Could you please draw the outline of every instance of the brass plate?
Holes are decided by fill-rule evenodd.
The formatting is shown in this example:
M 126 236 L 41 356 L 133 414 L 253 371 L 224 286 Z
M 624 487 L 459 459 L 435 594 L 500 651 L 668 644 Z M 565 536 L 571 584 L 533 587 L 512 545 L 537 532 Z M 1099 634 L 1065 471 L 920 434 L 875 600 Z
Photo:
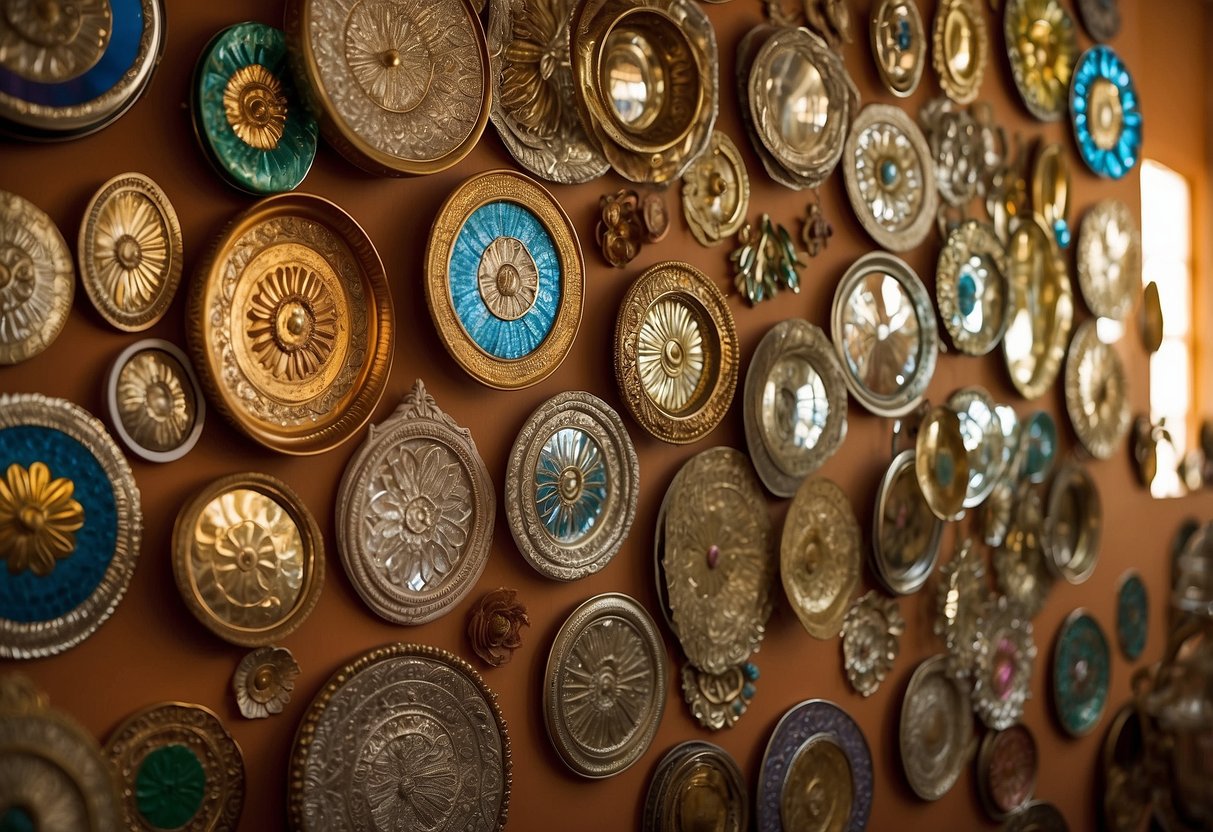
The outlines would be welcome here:
M 972 0 L 940 0 L 935 13 L 932 37 L 932 50 L 933 62 L 941 87 L 947 96 L 959 104 L 968 104 L 977 98 L 988 60 L 989 46 L 985 12 Z
M 38 355 L 52 344 L 66 324 L 75 290 L 75 273 L 67 244 L 52 219 L 32 203 L 17 195 L 0 190 L 0 365 L 18 363 Z
M 173 571 L 179 592 L 193 615 L 216 635 L 233 644 L 249 647 L 278 643 L 302 624 L 317 603 L 324 581 L 324 546 L 317 523 L 296 493 L 284 483 L 268 475 L 252 472 L 221 477 L 202 489 L 178 514 L 173 531 Z
M 895 594 L 912 594 L 923 586 L 933 570 L 938 557 L 943 524 L 931 510 L 919 486 L 915 470 L 915 449 L 907 449 L 896 456 L 887 470 L 878 489 L 873 518 L 872 545 L 873 571 L 884 587 Z
M 949 233 L 938 258 L 936 272 L 936 299 L 941 320 L 954 346 L 967 355 L 979 356 L 987 354 L 1001 342 L 1010 321 L 1012 305 L 1012 294 L 1008 279 L 1009 261 L 1006 251 L 992 226 L 970 219 L 962 223 Z
M 286 7 L 285 25 L 294 75 L 327 141 L 353 164 L 380 175 L 427 174 L 447 169 L 463 159 L 477 143 L 489 119 L 492 88 L 488 51 L 480 20 L 469 0 L 395 0 L 386 3 L 363 0 L 291 0 Z
M 1024 724 L 1014 724 L 1005 729 L 986 732 L 982 740 L 978 756 L 976 780 L 983 807 L 993 819 L 1002 820 L 1022 807 L 1032 799 L 1036 786 L 1039 762 L 1036 743 L 1030 730 Z
M 985 502 L 992 492 L 1002 472 L 1005 462 L 1005 437 L 1002 423 L 995 404 L 986 390 L 978 386 L 959 389 L 949 397 L 947 405 L 957 415 L 968 463 L 968 482 L 964 502 L 964 508 L 974 508 Z
M 940 567 L 940 577 L 937 585 L 935 633 L 942 637 L 948 650 L 948 673 L 955 678 L 965 680 L 971 679 L 976 662 L 976 652 L 979 635 L 980 618 L 991 595 L 987 582 L 984 563 L 972 539 L 965 538 L 959 545 L 951 560 Z
M 1101 342 L 1095 320 L 1087 320 L 1079 327 L 1070 346 L 1066 362 L 1065 383 L 1066 408 L 1075 431 L 1084 448 L 1098 459 L 1109 459 L 1118 451 L 1127 433 L 1130 422 L 1126 373 L 1122 362 L 1114 346 Z
M 750 803 L 748 787 L 734 759 L 727 751 L 711 743 L 699 741 L 686 741 L 672 748 L 659 762 L 650 780 L 645 804 L 642 828 L 646 832 L 680 832 L 684 830 L 711 830 L 715 832 L 745 832 L 749 829 Z
M 846 613 L 842 630 L 842 642 L 844 666 L 848 680 L 854 690 L 866 698 L 873 695 L 888 674 L 899 653 L 900 638 L 905 628 L 905 621 L 900 613 L 898 603 L 895 599 L 883 597 L 873 589 L 855 601 Z
M 1030 619 L 1039 614 L 1055 580 L 1045 550 L 1045 529 L 1040 497 L 1034 491 L 1030 491 L 1019 499 L 1002 545 L 994 552 L 993 565 L 998 587 Z
M 444 347 L 467 373 L 482 383 L 498 389 L 519 389 L 543 380 L 559 366 L 571 348 L 581 322 L 584 287 L 584 266 L 578 238 L 571 222 L 553 196 L 538 183 L 515 171 L 497 170 L 476 175 L 464 181 L 446 199 L 435 218 L 426 252 L 425 298 Z
M 1067 108 L 1070 82 L 1078 54 L 1077 33 L 1072 17 L 1059 0 L 1008 0 L 1004 10 L 1004 34 L 1007 53 L 1016 87 L 1028 111 L 1039 120 L 1049 122 L 1060 120 Z
M 1018 606 L 1003 596 L 990 599 L 981 618 L 974 675 L 973 699 L 975 712 L 990 729 L 1003 730 L 1018 722 L 1022 717 L 1025 701 L 1029 697 L 1032 672 L 1036 651 L 1031 620 L 1023 616 Z
M 664 646 L 651 617 L 635 599 L 616 592 L 592 597 L 575 609 L 556 634 L 545 670 L 543 704 L 547 732 L 561 758 L 572 771 L 589 779 L 613 776 L 631 766 L 648 750 L 663 716 L 669 669 Z
M 670 443 L 685 444 L 696 441 L 716 427 L 732 403 L 738 375 L 739 345 L 733 317 L 725 299 L 712 280 L 688 264 L 668 260 L 644 271 L 629 288 L 621 304 L 615 328 L 615 370 L 621 396 L 634 419 L 653 436 Z
M 618 414 L 604 401 L 586 392 L 565 392 L 550 398 L 532 413 L 517 436 L 508 460 L 505 489 L 505 508 L 512 536 L 523 557 L 540 573 L 555 580 L 576 580 L 597 572 L 611 561 L 629 534 L 636 511 L 639 488 L 639 464 L 634 446 Z
M 122 784 L 122 797 L 128 829 L 137 832 L 171 829 L 187 832 L 216 832 L 237 827 L 245 798 L 245 767 L 241 750 L 214 712 L 199 705 L 168 702 L 143 708 L 120 723 L 108 737 L 104 751 Z
M 870 31 L 872 52 L 883 83 L 892 94 L 900 98 L 908 97 L 917 89 L 926 63 L 927 44 L 923 22 L 914 0 L 879 0 L 872 13 Z
M 693 235 L 702 245 L 712 246 L 737 232 L 746 219 L 750 197 L 750 185 L 747 171 L 738 149 L 725 132 L 713 131 L 710 145 L 704 153 L 694 159 L 683 175 L 681 196 L 684 216 Z
M 963 516 L 969 485 L 969 469 L 968 454 L 958 415 L 946 406 L 938 406 L 931 409 L 919 426 L 915 454 L 915 473 L 921 491 L 931 511 L 940 519 L 946 521 L 958 520 Z
M 1148 821 L 1152 813 L 1152 801 L 1146 736 L 1142 718 L 1133 702 L 1128 702 L 1116 713 L 1103 740 L 1100 762 L 1099 788 L 1102 795 L 1100 802 L 1104 827 L 1111 832 L 1140 832 L 1148 827 Z
M 1154 281 L 1150 281 L 1143 289 L 1140 311 L 1139 327 L 1142 345 L 1150 355 L 1157 352 L 1161 345 L 1164 333 L 1164 322 L 1159 292 L 1157 285 Z
M 1008 274 L 1011 286 L 1012 306 L 1011 320 L 1003 340 L 1004 356 L 1012 383 L 1023 397 L 1030 400 L 1041 397 L 1056 379 L 1073 323 L 1073 298 L 1066 262 L 1051 233 L 1037 216 L 1019 223 L 1007 244 L 1011 264 Z
M 1093 572 L 1099 560 L 1102 519 L 1101 501 L 1094 481 L 1083 466 L 1069 462 L 1062 467 L 1054 478 L 1050 491 L 1044 529 L 1044 541 L 1049 563 L 1058 576 L 1073 584 L 1083 584 Z
M 743 413 L 747 445 L 752 461 L 764 484 L 775 495 L 785 497 L 795 494 L 802 480 L 813 473 L 837 451 L 847 432 L 845 379 L 832 345 L 820 328 L 800 319 L 788 319 L 773 326 L 764 336 L 754 353 L 746 376 Z
M 181 458 L 191 450 L 200 438 L 205 420 L 206 406 L 198 380 L 186 355 L 174 345 L 161 339 L 143 339 L 128 346 L 112 363 L 107 382 L 107 402 L 110 419 L 119 438 L 136 455 L 150 462 L 169 462 Z
M 1103 199 L 1085 214 L 1079 229 L 1077 257 L 1077 276 L 1082 296 L 1089 309 L 1097 315 L 1124 321 L 1133 307 L 1141 282 L 1142 257 L 1140 234 L 1136 221 L 1127 205 L 1117 199 Z
M 1036 213 L 1061 248 L 1068 247 L 1071 234 L 1068 223 L 1071 185 L 1071 176 L 1067 157 L 1060 144 L 1052 143 L 1043 146 L 1037 154 L 1032 175 L 1032 205 Z
M 78 252 L 81 282 L 91 302 L 105 320 L 120 330 L 134 332 L 148 329 L 163 317 L 172 301 L 181 276 L 183 263 L 182 234 L 175 210 L 162 190 L 149 178 L 137 173 L 126 173 L 112 178 L 97 191 L 86 209 L 79 233 Z
M 902 703 L 899 734 L 899 750 L 907 780 L 916 795 L 925 800 L 939 800 L 953 787 L 974 751 L 973 720 L 969 691 L 966 686 L 949 675 L 947 656 L 934 656 L 923 661 L 912 675 Z
M 350 439 L 367 421 L 382 396 L 392 362 L 395 330 L 391 295 L 383 265 L 369 238 L 350 216 L 333 203 L 316 196 L 293 193 L 265 198 L 235 218 L 213 246 L 193 279 L 187 313 L 187 334 L 195 368 L 212 403 L 239 429 L 267 448 L 290 454 L 317 454 L 331 449 Z
M 362 600 L 378 615 L 396 624 L 422 624 L 446 613 L 473 589 L 488 560 L 496 509 L 495 490 L 469 430 L 458 424 L 438 407 L 419 379 L 390 417 L 373 427 L 345 469 L 337 496 L 338 549 L 345 571 Z
M 468 663 L 448 652 L 431 646 L 397 643 L 369 650 L 333 675 L 312 701 L 294 738 L 288 783 L 288 813 L 291 829 L 301 832 L 381 832 L 424 828 L 484 832 L 505 829 L 511 789 L 511 747 L 507 728 L 494 694 Z
M 815 638 L 830 639 L 837 636 L 858 583 L 861 569 L 861 537 L 854 511 L 845 493 L 831 480 L 816 478 L 804 482 L 795 495 L 784 523 L 780 549 L 780 574 L 786 596 L 805 629 Z

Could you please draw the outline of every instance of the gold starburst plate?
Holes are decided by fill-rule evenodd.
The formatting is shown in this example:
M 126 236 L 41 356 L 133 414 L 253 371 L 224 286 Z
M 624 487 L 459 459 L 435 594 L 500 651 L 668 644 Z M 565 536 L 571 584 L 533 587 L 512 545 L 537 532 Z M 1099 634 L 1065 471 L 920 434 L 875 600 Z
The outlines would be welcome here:
M 1059 0 L 1007 0 L 1003 19 L 1006 50 L 1016 87 L 1028 111 L 1039 120 L 1049 122 L 1059 120 L 1067 109 L 1070 82 L 1078 54 L 1077 33 L 1072 17 Z
M 70 253 L 63 237 L 52 219 L 32 203 L 20 196 L 0 190 L 0 365 L 13 364 L 32 358 L 47 349 L 58 336 L 67 321 L 75 291 L 75 275 Z
M 1011 286 L 1012 307 L 1010 322 L 1003 340 L 1004 357 L 1012 383 L 1025 399 L 1038 399 L 1056 380 L 1073 322 L 1073 295 L 1066 262 L 1050 231 L 1037 215 L 1019 223 L 1012 233 L 1008 246 L 1010 265 L 1008 276 Z
M 184 456 L 194 447 L 201 435 L 205 420 L 206 406 L 199 383 L 187 356 L 172 343 L 159 339 L 143 339 L 127 347 L 111 364 L 107 387 L 107 402 L 110 420 L 119 438 L 136 455 L 150 462 L 170 462 Z
M 1126 371 L 1115 347 L 1100 340 L 1095 320 L 1087 320 L 1078 328 L 1067 355 L 1064 381 L 1066 409 L 1076 434 L 1085 449 L 1098 459 L 1109 459 L 1115 454 L 1128 432 L 1130 420 Z

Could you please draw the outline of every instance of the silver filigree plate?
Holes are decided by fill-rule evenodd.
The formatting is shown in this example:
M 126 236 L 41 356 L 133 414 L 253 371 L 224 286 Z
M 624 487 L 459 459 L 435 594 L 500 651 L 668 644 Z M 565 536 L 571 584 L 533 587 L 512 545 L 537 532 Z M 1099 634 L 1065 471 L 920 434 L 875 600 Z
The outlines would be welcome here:
M 505 828 L 511 783 L 511 755 L 508 731 L 494 695 L 472 667 L 455 655 L 433 647 L 409 644 L 392 644 L 370 650 L 333 675 L 309 706 L 294 740 L 289 776 L 288 809 L 291 828 L 300 832 L 387 832 L 425 828 L 441 832 L 488 832 Z
M 922 19 L 914 0 L 880 0 L 873 9 L 870 30 L 872 52 L 883 83 L 894 96 L 905 98 L 911 95 L 919 84 L 926 61 L 927 43 Z
M 1088 211 L 1080 224 L 1077 253 L 1077 276 L 1082 296 L 1088 308 L 1097 315 L 1123 321 L 1131 311 L 1140 292 L 1142 260 L 1140 233 L 1133 215 L 1126 204 L 1116 199 L 1104 199 Z
M 1007 276 L 1008 260 L 1006 253 L 992 226 L 973 220 L 962 223 L 950 232 L 938 258 L 936 273 L 936 299 L 943 324 L 954 346 L 967 355 L 980 356 L 989 353 L 1002 339 L 1009 323 L 1012 301 L 1010 286 Z
M 1030 682 L 1037 650 L 1034 641 L 1031 620 L 1023 616 L 1017 605 L 1000 596 L 989 601 L 981 618 L 973 689 L 974 709 L 988 727 L 1002 731 L 1021 719 L 1026 700 L 1030 695 Z
M 1076 463 L 1067 463 L 1057 472 L 1050 489 L 1047 511 L 1044 521 L 1044 546 L 1050 566 L 1058 576 L 1075 585 L 1085 582 L 1092 574 L 1099 560 L 1102 523 L 1102 509 L 1098 490 L 1094 481 L 1084 467 Z
M 67 321 L 75 290 L 75 272 L 66 242 L 52 219 L 34 204 L 18 195 L 0 190 L 0 273 L 4 278 L 0 283 L 0 365 L 17 363 L 29 359 L 47 349 L 58 336 Z
M 948 399 L 948 407 L 956 413 L 960 422 L 960 429 L 968 459 L 968 486 L 964 502 L 964 508 L 973 508 L 982 504 L 992 492 L 1003 467 L 1004 437 L 1000 418 L 993 400 L 984 388 L 973 386 L 956 391 Z
M 746 377 L 743 412 L 747 446 L 756 469 L 765 486 L 776 496 L 787 497 L 795 493 L 801 481 L 815 471 L 836 452 L 846 435 L 846 382 L 833 347 L 821 329 L 801 319 L 788 319 L 773 326 L 764 336 L 755 351 Z
M 749 829 L 750 801 L 748 786 L 733 757 L 724 749 L 714 744 L 701 741 L 686 741 L 672 748 L 659 762 L 650 780 L 644 810 L 642 829 L 654 832 L 658 830 L 710 829 L 714 832 L 745 832 Z
M 877 591 L 872 590 L 855 601 L 847 611 L 842 628 L 842 652 L 847 678 L 853 689 L 865 698 L 873 695 L 887 676 L 899 653 L 901 636 L 905 629 L 905 621 L 901 614 L 897 600 L 880 595 Z
M 1067 356 L 1064 381 L 1066 409 L 1076 434 L 1085 449 L 1098 459 L 1110 459 L 1120 447 L 1129 429 L 1130 421 L 1126 372 L 1115 347 L 1100 340 L 1096 320 L 1086 320 L 1076 331 Z
M 986 577 L 983 559 L 976 551 L 973 539 L 965 539 L 960 545 L 950 561 L 940 567 L 936 607 L 935 632 L 943 638 L 948 651 L 948 673 L 957 679 L 969 679 L 976 664 L 976 653 L 979 636 L 980 619 L 991 596 Z
M 912 594 L 923 586 L 933 570 L 938 557 L 943 524 L 930 509 L 919 487 L 915 469 L 915 449 L 907 449 L 896 456 L 887 470 L 878 489 L 873 517 L 872 550 L 873 571 L 884 587 L 895 594 Z
M 471 591 L 487 563 L 496 508 L 494 488 L 469 430 L 460 426 L 437 406 L 418 379 L 410 393 L 387 420 L 371 427 L 365 441 L 347 465 L 337 497 L 338 549 L 347 574 L 365 604 L 386 620 L 400 624 L 421 624 L 443 615 Z
M 524 558 L 540 573 L 556 580 L 575 580 L 601 570 L 614 556 L 628 534 L 635 516 L 639 487 L 639 462 L 630 438 L 618 414 L 604 401 L 586 392 L 565 392 L 552 397 L 533 412 L 516 439 L 508 461 L 505 489 L 505 510 L 513 538 Z
M 925 659 L 913 673 L 902 703 L 899 736 L 899 750 L 907 780 L 915 793 L 924 800 L 937 800 L 945 795 L 953 786 L 975 750 L 971 701 L 967 686 L 949 675 L 947 657 L 940 655 Z
M 648 750 L 663 716 L 669 669 L 664 646 L 651 617 L 635 599 L 619 593 L 607 593 L 586 600 L 563 623 L 553 642 L 544 677 L 543 709 L 549 737 L 565 764 L 576 773 L 591 779 L 615 775 L 632 765 Z

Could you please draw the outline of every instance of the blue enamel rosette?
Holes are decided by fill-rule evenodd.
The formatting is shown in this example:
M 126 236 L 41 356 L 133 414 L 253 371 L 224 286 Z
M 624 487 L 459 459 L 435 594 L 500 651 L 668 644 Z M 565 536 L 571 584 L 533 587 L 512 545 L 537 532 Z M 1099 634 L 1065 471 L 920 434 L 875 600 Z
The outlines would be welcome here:
M 514 171 L 502 170 L 480 174 L 464 182 L 448 198 L 436 218 L 427 249 L 426 292 L 431 315 L 446 348 L 465 371 L 484 384 L 499 389 L 517 389 L 534 384 L 552 373 L 567 355 L 581 322 L 584 284 L 582 255 L 574 228 L 554 197 L 536 182 Z
M 1142 139 L 1142 116 L 1137 93 L 1132 78 L 1120 56 L 1108 46 L 1099 45 L 1087 50 L 1079 60 L 1074 72 L 1070 95 L 1070 106 L 1076 143 L 1084 161 L 1092 171 L 1101 176 L 1114 179 L 1123 178 L 1139 162 Z
M 207 157 L 226 180 L 239 189 L 256 194 L 272 194 L 294 190 L 306 176 L 314 160 L 318 139 L 318 126 L 295 91 L 287 63 L 286 39 L 282 31 L 259 23 L 245 22 L 220 31 L 205 47 L 196 66 L 191 92 L 195 131 Z
M 0 593 L 0 658 L 13 659 L 42 657 L 60 653 L 86 639 L 111 615 L 127 589 L 138 556 L 142 529 L 140 498 L 130 467 L 100 422 L 74 403 L 35 394 L 0 395 Z
M 1076 737 L 1087 734 L 1097 725 L 1106 705 L 1109 691 L 1111 664 L 1109 647 L 1101 625 L 1085 610 L 1079 608 L 1069 614 L 1059 630 L 1054 650 L 1052 669 L 1052 697 L 1058 721 L 1067 734 Z

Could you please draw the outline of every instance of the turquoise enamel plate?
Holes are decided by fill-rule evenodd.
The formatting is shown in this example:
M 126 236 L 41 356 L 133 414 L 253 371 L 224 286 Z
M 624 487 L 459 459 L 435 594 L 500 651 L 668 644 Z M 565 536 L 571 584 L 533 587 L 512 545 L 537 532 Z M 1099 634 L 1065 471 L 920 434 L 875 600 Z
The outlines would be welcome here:
M 1145 585 L 1139 573 L 1135 570 L 1129 570 L 1122 576 L 1118 590 L 1117 605 L 1117 638 L 1122 653 L 1129 661 L 1134 661 L 1140 657 L 1144 650 L 1147 639 L 1148 627 L 1148 597 Z
M 1142 140 L 1142 116 L 1137 92 L 1132 77 L 1120 56 L 1108 46 L 1100 45 L 1087 50 L 1080 58 L 1072 76 L 1070 95 L 1070 109 L 1075 140 L 1082 158 L 1089 168 L 1099 176 L 1120 180 L 1135 167 L 1140 159 Z
M 1075 737 L 1087 734 L 1096 726 L 1105 709 L 1110 685 L 1110 657 L 1108 643 L 1101 625 L 1086 611 L 1080 608 L 1071 612 L 1059 630 L 1054 649 L 1052 681 L 1053 700 L 1058 721 L 1068 734 Z

